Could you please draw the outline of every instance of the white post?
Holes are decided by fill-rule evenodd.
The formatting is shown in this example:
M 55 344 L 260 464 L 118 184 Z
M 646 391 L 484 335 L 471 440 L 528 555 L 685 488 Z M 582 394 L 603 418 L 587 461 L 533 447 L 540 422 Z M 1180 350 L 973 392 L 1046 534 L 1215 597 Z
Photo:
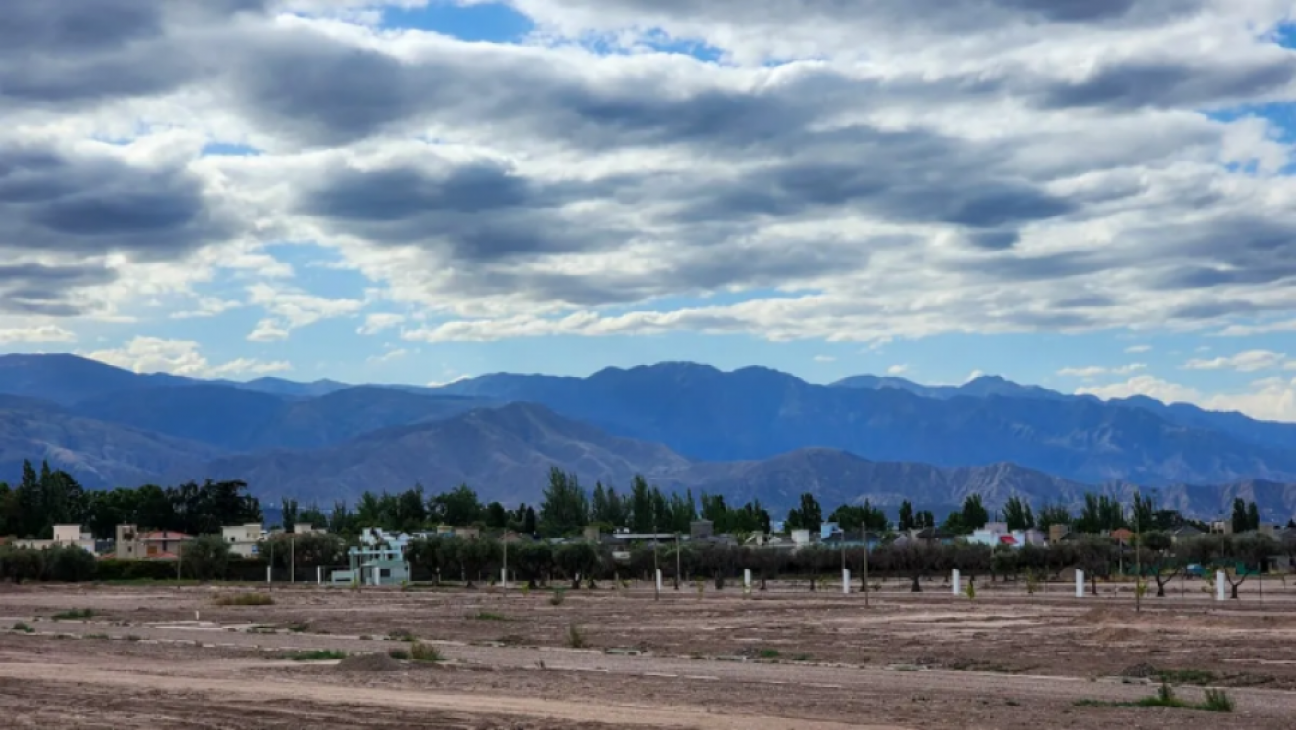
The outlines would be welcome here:
M 503 590 L 507 590 L 508 586 L 508 581 L 507 568 L 501 568 L 501 583 Z
M 322 566 L 317 566 L 317 585 L 323 585 L 322 574 Z
M 663 585 L 662 572 L 660 569 L 657 569 L 655 575 L 656 585 L 656 589 L 659 593 L 663 589 Z
M 952 594 L 956 596 L 961 594 L 960 583 L 961 575 L 959 569 L 953 569 L 951 582 L 952 588 Z
M 1085 582 L 1084 571 L 1080 570 L 1076 570 L 1076 579 L 1075 590 L 1077 598 L 1084 598 L 1084 584 Z
M 1216 579 L 1216 601 L 1225 601 L 1225 573 L 1221 570 L 1217 570 L 1215 575 Z
M 745 591 L 750 592 L 752 585 L 752 578 L 750 569 L 744 569 L 744 587 Z
M 267 566 L 266 581 L 268 584 L 272 582 L 272 575 L 271 573 L 272 569 L 269 565 Z
M 850 586 L 851 572 L 848 568 L 842 568 L 842 590 L 843 594 L 850 594 L 851 590 Z

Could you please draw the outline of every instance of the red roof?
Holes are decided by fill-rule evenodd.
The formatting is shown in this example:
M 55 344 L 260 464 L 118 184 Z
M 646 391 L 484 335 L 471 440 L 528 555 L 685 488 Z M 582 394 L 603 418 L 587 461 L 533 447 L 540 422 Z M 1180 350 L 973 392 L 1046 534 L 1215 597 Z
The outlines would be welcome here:
M 1003 535 L 999 537 L 1000 544 L 1009 545 L 1013 545 L 1018 544 L 1016 540 L 1013 536 L 1009 535 Z
M 1120 540 L 1128 540 L 1134 537 L 1134 533 L 1127 529 L 1122 528 L 1112 532 L 1110 537 Z

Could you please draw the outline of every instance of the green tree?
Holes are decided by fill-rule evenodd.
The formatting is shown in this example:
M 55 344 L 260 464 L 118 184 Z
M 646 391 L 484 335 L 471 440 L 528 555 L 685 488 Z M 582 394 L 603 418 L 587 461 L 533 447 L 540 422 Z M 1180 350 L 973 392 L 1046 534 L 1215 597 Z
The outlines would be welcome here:
M 961 513 L 963 528 L 969 532 L 983 528 L 989 521 L 989 514 L 984 505 L 980 494 L 974 493 L 965 498 Z
M 1038 529 L 1046 532 L 1054 525 L 1060 525 L 1071 526 L 1073 519 L 1069 511 L 1065 506 L 1059 505 L 1045 505 L 1040 511 L 1037 520 Z
M 229 546 L 220 535 L 202 535 L 182 545 L 181 554 L 181 572 L 200 581 L 209 581 L 223 578 L 226 573 L 230 555 Z
M 1261 519 L 1257 503 L 1253 501 L 1248 504 L 1247 515 L 1248 530 L 1259 530 L 1261 523 Z
M 554 466 L 550 472 L 549 483 L 544 492 L 539 516 L 541 529 L 544 534 L 551 536 L 559 536 L 580 532 L 589 522 L 589 506 L 588 499 L 575 474 L 569 474 Z
M 1240 497 L 1234 499 L 1233 504 L 1232 518 L 1231 520 L 1233 533 L 1238 534 L 1248 531 L 1250 523 L 1246 502 Z
M 282 499 L 281 507 L 282 515 L 282 526 L 285 532 L 290 533 L 294 532 L 295 527 L 298 521 L 299 508 L 297 499 L 290 499 L 286 497 Z
M 508 529 L 508 513 L 505 507 L 499 501 L 493 501 L 486 507 L 485 518 L 485 524 L 488 529 Z
M 654 519 L 652 494 L 648 484 L 642 475 L 635 475 L 632 482 L 630 503 L 631 507 L 630 519 L 632 523 L 632 531 L 639 534 L 644 534 L 652 532 Z
M 806 492 L 801 495 L 799 507 L 789 511 L 787 521 L 789 529 L 804 529 L 814 533 L 818 533 L 823 522 L 821 508 L 813 494 Z
M 449 492 L 434 496 L 430 502 L 432 519 L 448 525 L 459 527 L 466 527 L 482 521 L 486 515 L 477 493 L 466 484 L 461 484 Z
M 1006 501 L 1003 512 L 1008 531 L 1019 531 L 1034 528 L 1035 524 L 1035 519 L 1030 506 L 1019 497 L 1014 495 Z
M 904 500 L 901 505 L 899 511 L 897 528 L 901 532 L 907 532 L 917 528 L 914 511 L 912 504 L 909 500 Z

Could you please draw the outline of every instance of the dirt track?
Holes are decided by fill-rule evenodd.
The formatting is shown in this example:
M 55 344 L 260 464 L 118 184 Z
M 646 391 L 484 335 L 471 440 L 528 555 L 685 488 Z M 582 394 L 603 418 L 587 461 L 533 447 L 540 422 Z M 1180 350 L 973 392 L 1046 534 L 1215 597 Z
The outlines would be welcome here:
M 1287 728 L 1296 709 L 1296 605 L 1278 595 L 1222 607 L 1204 602 L 1155 603 L 1138 615 L 1118 601 L 997 598 L 968 602 L 937 595 L 883 597 L 865 611 L 856 596 L 787 594 L 755 598 L 674 594 L 654 603 L 650 595 L 574 592 L 559 607 L 545 597 L 460 592 L 277 590 L 273 607 L 216 607 L 211 595 L 232 589 L 24 588 L 0 591 L 0 628 L 22 621 L 35 631 L 0 634 L 0 716 L 17 717 L 15 727 L 104 728 L 156 723 L 177 727 L 500 727 L 895 728 L 1138 727 L 1167 727 L 1208 720 L 1212 727 Z M 1126 667 L 1182 670 L 1185 680 L 1226 686 L 1238 709 L 1232 714 L 1208 714 L 1186 709 L 1091 707 L 1078 701 L 1130 702 L 1153 694 L 1148 679 L 1117 679 Z M 393 629 L 407 630 L 442 650 L 447 662 L 372 673 L 344 672 L 330 663 L 277 661 L 284 652 L 327 649 L 357 654 L 409 647 L 383 637 Z M 579 652 L 562 646 L 567 627 L 576 623 L 593 647 Z M 56 611 L 89 608 L 96 613 L 86 621 L 51 621 Z M 1185 684 L 1176 690 L 1184 700 L 1198 701 L 1201 689 Z M 1212 673 L 1204 679 L 1187 678 L 1191 671 Z

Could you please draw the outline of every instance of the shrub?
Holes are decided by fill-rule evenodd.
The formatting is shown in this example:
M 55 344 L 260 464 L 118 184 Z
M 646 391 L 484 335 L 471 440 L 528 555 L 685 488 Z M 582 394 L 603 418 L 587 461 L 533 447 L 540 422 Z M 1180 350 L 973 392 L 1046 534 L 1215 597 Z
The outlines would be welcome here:
M 58 613 L 52 616 L 53 620 L 82 620 L 92 618 L 95 613 L 90 609 L 75 609 Z
M 410 660 L 410 652 L 398 649 L 393 649 L 388 652 L 388 655 L 393 658 L 399 660 Z
M 348 656 L 345 652 L 333 650 L 317 650 L 313 651 L 307 651 L 293 652 L 283 655 L 282 658 L 289 659 L 295 661 L 319 661 L 344 659 Z
M 440 662 L 444 660 L 443 656 L 435 647 L 421 642 L 415 641 L 410 648 L 409 656 L 413 661 L 431 663 Z
M 1224 690 L 1220 689 L 1205 689 L 1205 700 L 1200 709 L 1216 712 L 1232 712 L 1234 709 L 1234 703 Z
M 275 602 L 271 595 L 259 593 L 238 593 L 216 596 L 213 600 L 214 604 L 220 606 L 262 606 L 273 605 Z
M 203 535 L 183 545 L 181 549 L 181 568 L 183 572 L 200 581 L 209 581 L 223 578 L 226 574 L 230 558 L 230 548 L 220 535 Z
M 393 629 L 388 634 L 388 639 L 397 641 L 416 642 L 417 638 L 412 632 L 406 629 Z
M 64 582 L 82 582 L 94 579 L 97 567 L 95 557 L 88 551 L 76 546 L 55 546 L 48 549 L 44 557 L 44 571 L 49 580 Z
M 589 645 L 578 624 L 572 622 L 568 627 L 566 639 L 567 646 L 574 649 L 584 649 Z
M 35 630 L 27 624 L 23 622 L 18 622 L 13 625 L 12 630 L 15 631 L 27 633 L 31 633 Z
M 565 600 L 565 588 L 555 588 L 549 600 L 550 605 L 555 606 L 559 606 L 563 604 Z
M 44 568 L 44 558 L 41 551 L 28 548 L 15 548 L 9 547 L 0 549 L 0 576 L 11 579 L 15 584 L 21 584 L 24 580 L 32 581 L 41 579 Z
M 489 612 L 481 611 L 470 617 L 479 621 L 483 621 L 506 622 L 511 620 L 504 615 Z

